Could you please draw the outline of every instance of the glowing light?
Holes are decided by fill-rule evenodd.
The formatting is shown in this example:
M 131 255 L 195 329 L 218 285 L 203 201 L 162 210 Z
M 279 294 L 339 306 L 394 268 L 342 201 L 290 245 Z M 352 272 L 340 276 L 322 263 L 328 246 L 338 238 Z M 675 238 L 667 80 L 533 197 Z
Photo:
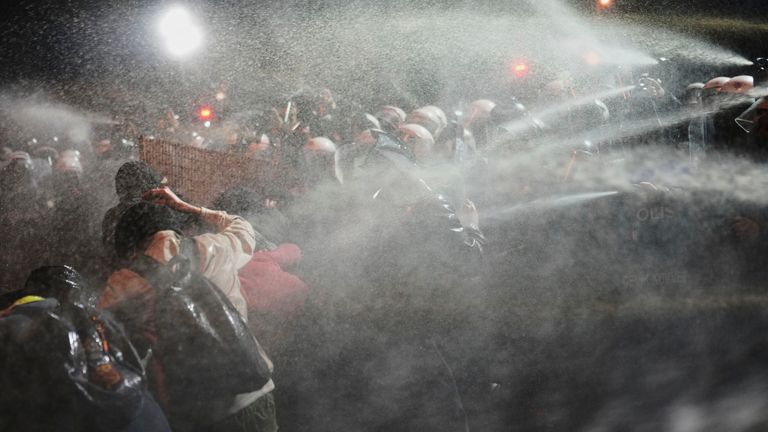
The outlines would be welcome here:
M 530 70 L 529 66 L 526 62 L 522 61 L 518 61 L 513 63 L 511 69 L 513 74 L 519 78 L 526 76 Z
M 597 0 L 596 7 L 597 10 L 600 11 L 608 9 L 612 7 L 613 5 L 613 0 Z
M 170 54 L 176 57 L 186 57 L 198 49 L 202 43 L 203 37 L 202 31 L 195 22 L 191 14 L 184 8 L 180 6 L 174 6 L 167 10 L 160 20 L 159 25 L 159 32 L 165 43 L 165 47 Z
M 204 127 L 209 128 L 211 126 L 211 122 L 209 121 L 205 121 L 204 123 Z
M 213 117 L 213 109 L 208 106 L 202 106 L 204 107 L 200 107 L 197 113 L 198 117 L 201 121 L 208 121 L 212 119 Z

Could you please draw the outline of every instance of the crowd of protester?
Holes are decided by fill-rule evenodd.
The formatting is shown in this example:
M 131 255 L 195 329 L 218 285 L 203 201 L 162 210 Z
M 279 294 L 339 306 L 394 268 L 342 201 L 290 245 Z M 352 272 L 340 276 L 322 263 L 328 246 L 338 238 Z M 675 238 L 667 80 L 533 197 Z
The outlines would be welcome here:
M 3 291 L 0 318 L 0 430 L 221 431 L 330 430 L 464 430 L 473 412 L 461 396 L 475 392 L 480 373 L 451 346 L 471 325 L 462 326 L 486 302 L 468 303 L 468 297 L 490 295 L 487 286 L 510 284 L 504 269 L 513 260 L 542 264 L 547 257 L 514 249 L 531 237 L 510 235 L 501 224 L 480 224 L 485 210 L 534 200 L 560 192 L 595 192 L 579 185 L 580 173 L 613 164 L 643 146 L 665 146 L 686 172 L 695 172 L 711 161 L 729 157 L 762 164 L 768 155 L 768 103 L 762 97 L 761 77 L 742 75 L 693 83 L 675 96 L 655 77 L 641 76 L 635 86 L 600 100 L 583 96 L 568 79 L 554 80 L 540 90 L 548 106 L 529 109 L 516 99 L 479 99 L 452 113 L 434 105 L 362 107 L 336 98 L 330 90 L 306 91 L 249 119 L 228 117 L 224 93 L 199 106 L 209 111 L 185 121 L 169 110 L 145 136 L 265 161 L 282 172 L 279 181 L 260 185 L 241 184 L 212 199 L 209 208 L 190 201 L 153 167 L 137 158 L 135 135 L 93 136 L 93 146 L 43 137 L 4 144 L 0 174 L 0 286 Z M 759 210 L 726 214 L 721 222 L 739 242 L 760 241 L 766 216 Z M 513 185 L 502 161 L 540 151 L 555 142 L 545 165 L 526 168 L 547 174 Z M 654 193 L 670 190 L 648 178 L 637 178 L 636 187 Z M 628 238 L 653 235 L 632 226 Z M 558 225 L 556 237 L 572 230 Z M 313 293 L 338 289 L 335 296 Z M 502 191 L 489 185 L 507 182 Z

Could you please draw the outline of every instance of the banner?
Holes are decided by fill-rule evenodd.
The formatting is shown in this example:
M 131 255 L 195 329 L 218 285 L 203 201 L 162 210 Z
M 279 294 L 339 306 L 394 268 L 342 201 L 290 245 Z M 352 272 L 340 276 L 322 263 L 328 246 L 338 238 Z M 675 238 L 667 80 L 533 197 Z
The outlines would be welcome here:
M 265 194 L 266 184 L 274 184 L 279 181 L 279 171 L 267 161 L 251 159 L 242 154 L 227 153 L 197 148 L 173 142 L 142 137 L 139 141 L 139 158 L 167 178 L 170 187 L 184 195 L 187 201 L 194 205 L 209 206 L 224 191 L 235 186 L 243 186 Z

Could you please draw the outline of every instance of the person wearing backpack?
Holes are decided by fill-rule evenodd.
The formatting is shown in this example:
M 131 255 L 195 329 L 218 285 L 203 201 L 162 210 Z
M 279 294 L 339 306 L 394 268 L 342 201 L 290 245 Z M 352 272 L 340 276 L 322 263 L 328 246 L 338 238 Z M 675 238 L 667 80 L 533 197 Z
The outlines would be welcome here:
M 2 431 L 69 432 L 89 431 L 104 432 L 171 432 L 170 427 L 161 409 L 148 392 L 146 377 L 139 358 L 119 326 L 107 315 L 87 304 L 88 293 L 78 272 L 66 265 L 36 268 L 29 276 L 23 289 L 3 295 L 11 303 L 0 314 L 0 425 Z
M 241 217 L 187 204 L 166 187 L 149 190 L 145 197 L 146 201 L 135 204 L 125 211 L 117 225 L 115 236 L 116 253 L 129 264 L 110 276 L 98 302 L 98 307 L 112 311 L 125 323 L 132 339 L 142 354 L 147 356 L 155 395 L 163 406 L 175 431 L 255 431 L 277 431 L 271 375 L 272 365 L 245 324 L 248 309 L 240 291 L 238 270 L 250 260 L 254 249 L 255 233 L 250 224 Z M 190 238 L 183 236 L 177 213 L 193 214 L 215 231 Z M 238 383 L 237 373 L 243 376 Z

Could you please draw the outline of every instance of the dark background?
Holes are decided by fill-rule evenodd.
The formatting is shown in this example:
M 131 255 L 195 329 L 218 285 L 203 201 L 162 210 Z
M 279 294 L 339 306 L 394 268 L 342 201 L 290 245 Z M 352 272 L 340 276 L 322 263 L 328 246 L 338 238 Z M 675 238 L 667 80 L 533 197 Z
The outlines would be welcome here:
M 163 62 L 151 52 L 152 43 L 146 35 L 146 22 L 151 20 L 152 13 L 171 2 L 143 0 L 104 2 L 91 0 L 47 1 L 28 1 L 4 2 L 0 30 L 0 80 L 7 82 L 16 80 L 41 78 L 63 80 L 86 76 L 90 78 L 118 67 L 143 67 Z M 242 21 L 244 17 L 254 17 L 253 25 L 270 29 L 272 19 L 285 16 L 315 19 L 313 15 L 341 10 L 358 9 L 362 15 L 368 11 L 401 10 L 408 7 L 418 11 L 431 8 L 444 9 L 465 7 L 475 11 L 525 13 L 525 2 L 478 0 L 474 1 L 398 0 L 384 2 L 368 1 L 307 0 L 303 1 L 292 0 L 283 2 L 248 1 L 188 2 L 190 6 L 201 10 L 214 24 L 221 23 L 222 28 L 228 31 L 227 20 Z M 759 22 L 768 16 L 768 4 L 761 0 L 706 0 L 684 1 L 616 0 L 614 13 L 627 13 L 652 16 L 657 14 L 690 17 L 729 18 Z M 762 35 L 742 35 L 732 23 L 725 23 L 719 30 L 726 44 L 731 37 L 751 36 L 757 40 Z M 571 0 L 570 4 L 589 14 L 594 7 L 592 0 Z M 108 56 L 102 52 L 106 46 L 110 52 Z M 744 47 L 742 51 L 750 51 L 750 47 Z
M 314 24 L 345 25 L 333 19 L 342 14 L 363 16 L 407 11 L 414 16 L 428 16 L 436 11 L 467 11 L 491 16 L 530 14 L 530 4 L 522 0 L 505 1 L 499 0 L 395 0 L 389 1 L 357 0 L 291 0 L 280 2 L 252 1 L 184 2 L 202 21 L 211 44 L 201 63 L 181 66 L 163 54 L 153 27 L 160 12 L 173 2 L 138 0 L 111 2 L 88 0 L 71 0 L 66 2 L 43 1 L 6 2 L 2 9 L 0 34 L 0 87 L 27 89 L 43 87 L 56 98 L 69 100 L 98 94 L 97 90 L 107 91 L 110 96 L 99 95 L 80 103 L 102 109 L 111 107 L 98 106 L 98 102 L 107 105 L 138 103 L 133 95 L 140 92 L 147 98 L 176 100 L 170 104 L 187 104 L 201 86 L 210 86 L 221 80 L 240 81 L 240 87 L 250 91 L 254 82 L 280 86 L 280 80 L 272 77 L 292 73 L 304 64 L 304 58 L 287 58 L 274 41 L 290 42 L 291 34 Z M 635 22 L 650 23 L 708 40 L 749 58 L 763 55 L 764 41 L 768 40 L 768 27 L 762 24 L 768 16 L 768 6 L 762 0 L 722 1 L 708 0 L 680 1 L 616 0 L 614 6 L 605 14 Z M 566 2 L 585 16 L 597 15 L 594 0 L 570 0 Z M 422 71 L 407 70 L 416 76 Z M 377 91 L 369 86 L 364 92 Z

